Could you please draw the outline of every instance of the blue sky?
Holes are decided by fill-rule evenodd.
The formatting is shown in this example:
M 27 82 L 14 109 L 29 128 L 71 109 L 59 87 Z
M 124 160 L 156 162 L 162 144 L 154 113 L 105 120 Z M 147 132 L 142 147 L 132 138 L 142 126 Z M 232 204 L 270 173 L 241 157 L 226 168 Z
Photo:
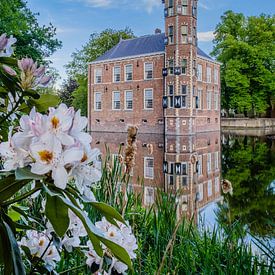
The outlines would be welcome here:
M 54 67 L 57 68 L 62 78 L 66 78 L 66 74 L 64 66 L 70 59 L 71 53 L 83 46 L 88 41 L 90 33 L 99 32 L 107 28 L 121 29 L 127 26 L 133 30 L 135 35 L 139 36 L 147 34 L 152 34 L 156 28 L 164 29 L 163 9 L 163 5 L 160 0 L 28 0 L 28 5 L 32 11 L 40 13 L 38 19 L 41 24 L 47 24 L 50 22 L 57 27 L 57 36 L 63 43 L 63 47 L 54 54 L 51 58 Z M 258 15 L 262 13 L 275 14 L 275 0 L 199 0 L 198 21 L 199 43 L 200 47 L 208 54 L 212 49 L 212 34 L 215 27 L 220 21 L 220 17 L 225 11 L 230 9 L 236 12 L 241 12 L 247 15 Z

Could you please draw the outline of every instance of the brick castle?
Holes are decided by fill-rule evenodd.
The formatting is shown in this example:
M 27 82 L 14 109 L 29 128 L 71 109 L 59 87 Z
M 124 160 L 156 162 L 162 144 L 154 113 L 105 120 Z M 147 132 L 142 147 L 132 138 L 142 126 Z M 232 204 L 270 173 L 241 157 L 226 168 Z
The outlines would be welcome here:
M 133 179 L 143 175 L 145 179 L 145 205 L 153 197 L 155 188 L 160 187 L 167 191 L 171 190 L 183 190 L 182 200 L 187 212 L 193 213 L 198 204 L 200 208 L 220 196 L 219 180 L 220 174 L 220 64 L 207 55 L 198 47 L 197 30 L 197 0 L 163 0 L 165 20 L 165 34 L 157 29 L 154 35 L 148 35 L 137 38 L 122 40 L 113 48 L 97 59 L 89 64 L 88 75 L 88 106 L 89 128 L 101 142 L 108 141 L 111 146 L 123 143 L 121 133 L 126 132 L 129 125 L 137 125 L 139 129 L 139 134 L 144 136 L 144 141 L 140 143 L 140 149 L 137 158 L 137 172 L 133 174 Z M 103 135 L 98 132 L 105 132 L 106 139 L 102 140 Z M 204 198 L 199 200 L 198 193 Z M 150 152 L 148 145 L 154 148 Z

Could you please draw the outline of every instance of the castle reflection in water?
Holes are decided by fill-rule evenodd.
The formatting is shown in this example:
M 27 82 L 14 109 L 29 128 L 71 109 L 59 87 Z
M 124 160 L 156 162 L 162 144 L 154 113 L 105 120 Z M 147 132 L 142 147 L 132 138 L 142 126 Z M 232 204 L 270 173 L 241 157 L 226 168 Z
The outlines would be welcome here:
M 137 141 L 137 153 L 135 162 L 135 166 L 131 174 L 131 179 L 128 188 L 134 192 L 142 194 L 144 205 L 149 206 L 154 202 L 157 189 L 163 190 L 167 192 L 178 192 L 179 196 L 179 215 L 184 215 L 188 217 L 198 217 L 199 212 L 211 203 L 221 199 L 221 190 L 220 186 L 221 174 L 221 150 L 220 131 L 212 132 L 198 133 L 194 135 L 181 136 L 150 134 L 138 134 Z M 113 159 L 117 157 L 120 145 L 123 151 L 126 145 L 127 133 L 114 133 L 92 132 L 93 140 L 93 146 L 99 148 L 103 155 L 106 154 L 105 145 L 109 148 Z M 143 179 L 143 186 L 140 179 Z

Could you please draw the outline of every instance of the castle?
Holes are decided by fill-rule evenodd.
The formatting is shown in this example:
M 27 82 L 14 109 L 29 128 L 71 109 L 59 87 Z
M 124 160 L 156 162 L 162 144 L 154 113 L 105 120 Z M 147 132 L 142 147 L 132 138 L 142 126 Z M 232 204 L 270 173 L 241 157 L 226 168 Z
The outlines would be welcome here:
M 198 199 L 198 192 L 211 199 L 220 195 L 219 187 L 220 159 L 220 64 L 211 58 L 198 47 L 197 30 L 197 0 L 163 0 L 165 21 L 165 33 L 161 33 L 157 28 L 155 34 L 126 40 L 121 40 L 117 45 L 97 59 L 89 64 L 88 73 L 88 108 L 89 130 L 95 133 L 105 132 L 108 140 L 108 133 L 113 133 L 111 141 L 115 139 L 127 130 L 128 125 L 138 125 L 139 133 L 148 137 L 139 145 L 145 149 L 138 169 L 143 169 L 139 172 L 144 176 L 146 189 L 145 197 L 152 195 L 155 187 L 160 187 L 166 190 L 185 190 L 182 200 L 187 202 L 187 208 L 192 211 L 197 201 L 203 201 Z M 146 144 L 154 145 L 155 150 L 148 153 Z M 156 137 L 150 144 L 150 137 Z

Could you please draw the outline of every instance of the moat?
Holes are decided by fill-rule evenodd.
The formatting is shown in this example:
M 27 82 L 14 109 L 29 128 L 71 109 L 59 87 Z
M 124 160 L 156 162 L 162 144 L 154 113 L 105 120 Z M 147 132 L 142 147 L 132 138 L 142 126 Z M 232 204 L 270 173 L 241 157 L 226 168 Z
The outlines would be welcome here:
M 197 222 L 203 221 L 204 225 L 212 227 L 218 224 L 238 222 L 244 231 L 244 235 L 251 239 L 250 235 L 266 240 L 270 245 L 274 246 L 275 188 L 275 140 L 268 136 L 257 136 L 256 132 L 254 136 L 237 135 L 230 133 L 209 132 L 188 136 L 166 136 L 165 141 L 163 135 L 138 134 L 136 164 L 131 173 L 132 177 L 128 187 L 131 191 L 143 194 L 144 205 L 149 206 L 154 202 L 154 197 L 158 188 L 167 191 L 176 191 L 180 189 L 180 198 L 181 205 L 179 212 L 189 217 L 194 217 Z M 100 149 L 104 157 L 106 153 L 106 145 L 110 150 L 112 162 L 119 156 L 119 147 L 121 155 L 126 145 L 126 133 L 118 133 L 114 134 L 108 133 L 92 132 L 94 146 Z M 223 194 L 221 186 L 222 179 L 229 180 L 232 184 L 233 194 Z M 171 159 L 176 159 L 176 163 L 170 162 Z M 176 151 L 182 151 L 178 155 Z

